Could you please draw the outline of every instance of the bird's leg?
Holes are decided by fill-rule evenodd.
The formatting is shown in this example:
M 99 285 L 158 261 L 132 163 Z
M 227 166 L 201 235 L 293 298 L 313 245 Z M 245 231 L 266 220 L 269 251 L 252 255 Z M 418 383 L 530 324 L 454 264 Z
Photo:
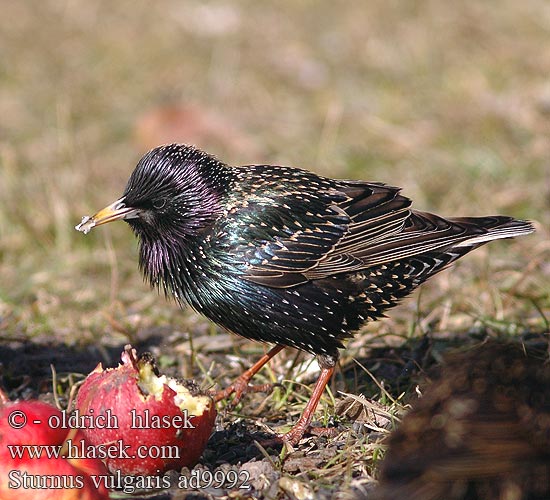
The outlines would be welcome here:
M 330 380 L 334 372 L 337 360 L 337 356 L 323 355 L 318 355 L 317 360 L 321 368 L 321 372 L 309 401 L 306 405 L 302 414 L 290 431 L 279 437 L 282 441 L 291 445 L 296 445 L 302 438 L 305 433 L 310 427 L 311 420 L 326 386 Z
M 264 446 L 269 446 L 286 443 L 295 446 L 302 438 L 306 431 L 310 430 L 314 430 L 316 434 L 328 433 L 332 430 L 325 428 L 310 428 L 311 420 L 326 386 L 333 375 L 338 357 L 338 354 L 334 355 L 318 355 L 317 360 L 321 368 L 321 372 L 315 386 L 312 394 L 302 414 L 290 431 L 273 439 L 265 440 L 260 443 Z
M 272 389 L 272 384 L 252 385 L 248 385 L 251 379 L 262 367 L 286 346 L 281 345 L 275 345 L 252 366 L 243 373 L 229 386 L 226 389 L 216 392 L 213 399 L 217 402 L 228 397 L 234 393 L 234 397 L 231 402 L 231 406 L 235 406 L 246 392 L 265 392 Z

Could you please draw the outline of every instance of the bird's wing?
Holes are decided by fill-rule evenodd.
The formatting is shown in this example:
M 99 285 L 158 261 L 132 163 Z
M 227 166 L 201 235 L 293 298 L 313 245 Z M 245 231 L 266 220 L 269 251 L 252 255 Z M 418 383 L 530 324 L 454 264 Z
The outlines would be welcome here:
M 240 241 L 238 247 L 246 268 L 243 278 L 265 286 L 278 287 L 294 286 L 316 278 L 364 268 L 364 260 L 356 253 L 362 246 L 373 244 L 388 235 L 401 230 L 409 213 L 410 200 L 398 194 L 399 189 L 380 184 L 348 181 L 333 185 L 329 188 L 325 185 L 315 189 L 284 190 L 276 197 L 272 192 L 269 200 L 263 200 L 260 196 L 247 200 L 246 206 L 240 208 L 234 220 L 238 220 L 240 227 L 238 231 Z
M 377 247 L 385 242 L 388 238 L 402 233 L 411 215 L 411 200 L 399 194 L 400 188 L 377 183 L 369 183 L 358 181 L 339 181 L 337 187 L 340 192 L 345 195 L 345 200 L 337 205 L 343 209 L 350 219 L 347 232 L 340 240 L 331 252 L 320 259 L 316 266 L 306 271 L 305 276 L 309 279 L 319 279 L 339 273 L 363 269 L 371 265 L 366 259 L 369 249 Z

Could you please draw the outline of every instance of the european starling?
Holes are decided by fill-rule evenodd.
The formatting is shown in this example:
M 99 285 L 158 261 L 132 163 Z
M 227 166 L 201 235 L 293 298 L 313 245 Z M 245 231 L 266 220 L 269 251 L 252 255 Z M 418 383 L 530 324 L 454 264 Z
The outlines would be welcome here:
M 550 368 L 544 346 L 540 351 L 520 344 L 491 341 L 470 351 L 448 356 L 439 371 L 422 390 L 423 395 L 403 419 L 397 430 L 389 436 L 387 453 L 381 467 L 378 494 L 373 497 L 379 500 L 407 499 L 412 500 L 540 500 L 550 498 Z
M 436 215 L 409 209 L 412 201 L 399 194 L 400 189 L 380 183 L 329 179 L 301 169 L 271 165 L 230 166 L 191 146 L 172 144 L 153 149 L 142 158 L 131 175 L 122 197 L 91 217 L 85 217 L 77 229 L 86 233 L 95 226 L 123 218 L 139 238 L 139 265 L 144 276 L 152 287 L 160 287 L 182 305 L 186 303 L 226 329 L 247 338 L 276 345 L 229 387 L 217 395 L 219 400 L 235 392 L 234 403 L 247 391 L 250 379 L 265 363 L 287 345 L 317 355 L 321 373 L 311 397 L 295 427 L 281 439 L 296 444 L 307 429 L 322 393 L 334 370 L 343 340 L 350 337 L 367 321 L 376 319 L 428 278 L 473 249 L 491 240 L 527 234 L 534 230 L 530 223 L 503 216 L 445 219 Z

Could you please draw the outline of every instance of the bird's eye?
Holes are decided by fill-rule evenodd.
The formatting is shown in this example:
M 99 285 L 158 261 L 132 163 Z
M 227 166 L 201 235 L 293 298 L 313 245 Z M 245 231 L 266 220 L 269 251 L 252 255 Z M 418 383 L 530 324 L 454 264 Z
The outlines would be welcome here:
M 163 209 L 166 204 L 166 199 L 164 198 L 162 199 L 154 200 L 152 203 L 153 207 L 158 210 Z

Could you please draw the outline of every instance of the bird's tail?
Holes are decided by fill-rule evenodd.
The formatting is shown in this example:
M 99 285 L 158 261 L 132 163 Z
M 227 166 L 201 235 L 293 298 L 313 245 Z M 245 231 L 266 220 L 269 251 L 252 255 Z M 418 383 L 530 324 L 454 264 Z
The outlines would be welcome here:
M 447 219 L 428 212 L 412 211 L 403 230 L 385 238 L 377 244 L 370 245 L 364 249 L 360 256 L 365 264 L 371 266 L 427 254 L 445 253 L 449 252 L 459 254 L 453 260 L 486 243 L 495 239 L 510 238 L 531 233 L 535 230 L 530 222 L 516 219 L 506 216 L 460 217 Z
M 464 247 L 470 247 L 474 248 L 487 242 L 498 239 L 510 238 L 528 234 L 534 232 L 534 227 L 530 221 L 520 220 L 505 216 L 485 216 L 483 217 L 466 217 L 450 218 L 452 222 L 462 225 L 471 225 L 478 228 L 482 228 L 486 231 L 481 234 L 473 234 L 471 238 L 466 239 L 453 245 L 455 248 Z
M 447 219 L 451 223 L 461 227 L 466 234 L 471 232 L 471 236 L 455 242 L 450 242 L 448 246 L 411 257 L 402 262 L 411 266 L 408 271 L 409 275 L 414 278 L 415 286 L 448 267 L 453 262 L 482 245 L 493 240 L 519 236 L 531 233 L 535 230 L 531 222 L 506 216 L 484 216 L 482 217 L 459 217 Z

